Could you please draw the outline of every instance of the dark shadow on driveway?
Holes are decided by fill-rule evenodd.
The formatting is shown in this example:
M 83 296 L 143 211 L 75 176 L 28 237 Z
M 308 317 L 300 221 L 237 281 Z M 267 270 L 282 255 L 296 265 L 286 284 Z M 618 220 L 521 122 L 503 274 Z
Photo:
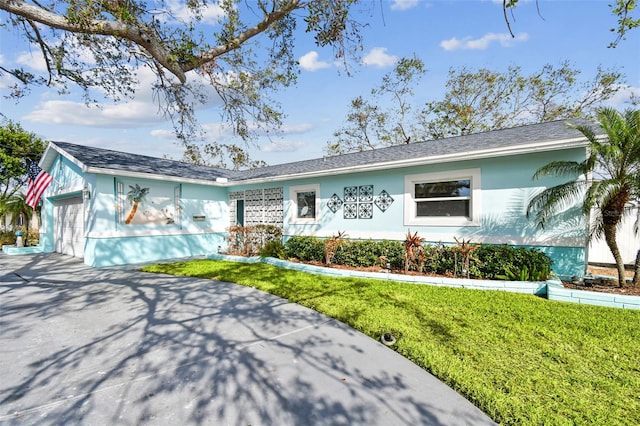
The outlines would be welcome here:
M 372 339 L 318 313 L 254 289 L 216 281 L 149 274 L 118 268 L 93 269 L 72 258 L 55 254 L 20 256 L 0 255 L 0 408 L 0 422 L 11 424 L 106 424 L 317 425 L 399 424 L 418 425 L 491 424 L 490 420 L 472 405 L 424 371 Z

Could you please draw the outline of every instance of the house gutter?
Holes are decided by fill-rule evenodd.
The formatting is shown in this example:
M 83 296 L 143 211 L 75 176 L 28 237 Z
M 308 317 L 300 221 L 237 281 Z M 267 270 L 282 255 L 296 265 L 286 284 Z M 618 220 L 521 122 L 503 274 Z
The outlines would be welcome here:
M 228 182 L 228 178 L 217 178 L 214 180 L 197 179 L 156 174 L 137 172 L 133 172 L 121 170 L 95 167 L 83 167 L 83 172 L 88 173 L 100 174 L 112 176 L 123 176 L 142 179 L 153 180 L 161 180 L 166 182 L 187 183 L 202 185 L 222 187 Z

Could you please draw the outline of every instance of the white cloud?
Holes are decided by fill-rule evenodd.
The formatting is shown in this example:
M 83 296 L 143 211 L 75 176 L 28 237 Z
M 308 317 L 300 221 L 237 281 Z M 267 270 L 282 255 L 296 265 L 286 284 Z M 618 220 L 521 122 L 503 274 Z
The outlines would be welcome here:
M 149 103 L 134 101 L 123 104 L 116 104 L 104 105 L 100 108 L 87 106 L 83 103 L 70 101 L 51 100 L 42 102 L 32 111 L 24 117 L 25 120 L 37 123 L 46 123 L 89 127 L 112 128 L 134 128 L 142 126 L 165 122 L 167 120 L 157 113 L 157 108 L 150 108 Z
M 18 53 L 15 59 L 15 63 L 40 73 L 47 73 L 48 71 L 45 59 L 38 45 L 34 44 L 30 44 L 29 49 Z M 67 45 L 65 45 L 69 55 L 79 62 L 86 64 L 95 64 L 96 62 L 93 55 L 89 49 L 75 47 L 72 49 Z M 56 49 L 63 43 L 58 39 L 51 42 L 52 49 Z
M 40 52 L 36 53 L 30 52 L 24 52 L 19 54 L 15 62 L 20 65 L 25 66 L 29 68 L 38 72 L 47 72 L 46 62 Z
M 391 10 L 399 10 L 401 11 L 411 9 L 417 6 L 418 4 L 418 0 L 393 0 L 390 6 Z
M 287 124 L 282 127 L 282 132 L 286 134 L 298 134 L 305 133 L 313 129 L 314 127 L 312 124 L 308 123 L 301 123 L 299 124 Z
M 331 67 L 330 63 L 318 60 L 319 56 L 316 51 L 310 51 L 301 57 L 298 61 L 301 67 L 305 70 L 310 71 L 314 71 L 326 68 Z
M 168 122 L 168 118 L 164 117 L 157 104 L 153 91 L 153 87 L 156 82 L 156 75 L 146 67 L 138 68 L 136 75 L 138 82 L 135 88 L 135 95 L 133 99 L 114 104 L 110 101 L 100 103 L 100 107 L 88 106 L 83 102 L 66 100 L 60 100 L 56 97 L 52 99 L 52 92 L 43 92 L 42 101 L 23 119 L 37 123 L 46 123 L 87 127 L 112 128 L 129 128 L 145 126 Z M 188 77 L 189 84 L 196 86 L 199 93 L 203 93 L 209 99 L 205 105 L 193 100 L 195 111 L 220 106 L 222 102 L 211 85 L 195 72 L 189 72 Z M 104 90 L 98 87 L 94 91 L 104 94 Z
M 200 9 L 202 18 L 202 22 L 208 24 L 215 24 L 219 23 L 220 18 L 224 16 L 225 14 L 218 2 L 210 2 Z M 175 17 L 185 22 L 188 22 L 192 20 L 194 16 L 193 12 L 187 7 L 184 1 L 170 0 L 167 5 Z
M 397 56 L 387 54 L 387 48 L 380 47 L 372 48 L 368 54 L 364 56 L 362 63 L 367 66 L 374 66 L 382 68 L 383 67 L 391 66 L 397 62 L 398 58 Z
M 273 141 L 260 147 L 261 152 L 295 152 L 304 147 L 304 143 L 300 141 L 293 141 L 282 140 L 278 141 Z
M 477 39 L 473 39 L 470 37 L 466 37 L 462 39 L 453 38 L 446 40 L 440 41 L 440 47 L 447 51 L 460 50 L 486 50 L 492 42 L 498 42 L 502 47 L 511 47 L 517 42 L 523 42 L 529 40 L 529 35 L 526 33 L 521 33 L 513 37 L 509 34 L 505 33 L 488 33 Z
M 636 97 L 640 98 L 640 87 L 626 86 L 618 91 L 614 96 L 603 103 L 606 106 L 612 107 L 621 110 L 631 107 L 630 102 L 632 95 Z
M 156 138 L 166 140 L 175 140 L 175 134 L 173 131 L 166 129 L 154 129 L 149 132 L 150 135 Z

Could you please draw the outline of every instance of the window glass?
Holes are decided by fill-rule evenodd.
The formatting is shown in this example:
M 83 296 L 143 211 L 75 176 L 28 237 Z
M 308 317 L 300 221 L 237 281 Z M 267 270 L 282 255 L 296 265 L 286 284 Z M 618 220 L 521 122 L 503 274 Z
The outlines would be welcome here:
M 476 168 L 406 175 L 404 179 L 405 196 L 404 203 L 404 225 L 409 226 L 480 226 L 482 198 L 480 194 L 481 184 L 481 168 Z
M 125 214 L 124 212 L 125 208 L 125 202 L 126 198 L 124 194 L 124 184 L 118 180 L 117 185 L 117 211 L 116 216 L 117 214 L 117 220 L 116 218 L 117 223 L 123 223 Z
M 438 182 L 419 183 L 415 184 L 415 198 L 438 198 L 459 197 L 463 196 L 467 198 L 470 194 L 471 183 L 470 179 L 462 179 L 462 180 Z
M 458 180 L 452 180 L 433 182 L 423 182 L 415 183 L 414 188 L 414 196 L 416 200 L 416 217 L 460 217 L 469 218 L 470 214 L 470 199 L 471 179 L 460 179 Z
M 238 199 L 240 200 L 236 200 L 236 221 L 235 225 L 240 226 L 244 226 L 244 217 L 245 213 L 244 208 L 244 200 L 242 199 Z
M 315 207 L 316 203 L 316 191 L 305 191 L 296 193 L 297 209 L 297 218 L 312 219 L 316 217 Z
M 444 201 L 417 202 L 417 217 L 470 217 L 470 210 L 469 206 L 470 200 L 448 200 Z

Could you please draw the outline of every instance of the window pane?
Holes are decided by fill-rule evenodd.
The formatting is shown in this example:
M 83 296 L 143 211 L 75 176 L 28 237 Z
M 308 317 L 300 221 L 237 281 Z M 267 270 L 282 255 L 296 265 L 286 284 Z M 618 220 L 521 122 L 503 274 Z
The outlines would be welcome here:
M 236 200 L 236 225 L 240 226 L 244 226 L 244 216 L 245 212 L 244 205 L 244 200 Z
M 423 183 L 415 184 L 415 198 L 436 198 L 468 196 L 470 195 L 470 179 L 463 179 L 463 180 L 439 182 Z
M 297 192 L 297 218 L 315 218 L 315 191 L 309 191 L 305 192 Z
M 469 200 L 448 200 L 446 201 L 439 201 L 417 202 L 417 217 L 469 217 Z

